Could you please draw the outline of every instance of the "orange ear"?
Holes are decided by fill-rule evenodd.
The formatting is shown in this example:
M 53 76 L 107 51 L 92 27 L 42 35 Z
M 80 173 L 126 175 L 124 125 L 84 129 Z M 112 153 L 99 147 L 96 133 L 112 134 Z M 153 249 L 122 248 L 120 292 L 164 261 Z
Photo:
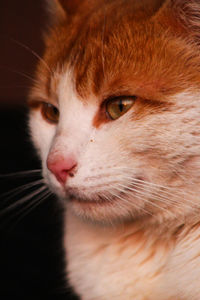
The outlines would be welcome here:
M 60 5 L 65 12 L 69 15 L 72 15 L 76 13 L 79 9 L 81 5 L 84 1 L 82 0 L 56 0 Z
M 79 12 L 80 10 L 84 5 L 83 4 L 87 1 L 85 0 L 46 0 L 47 4 L 47 8 L 50 14 L 50 19 L 51 23 L 55 23 L 59 22 L 63 20 L 67 17 L 69 18 Z M 86 0 L 88 1 L 90 0 Z
M 79 12 L 84 10 L 85 8 L 86 10 L 89 5 L 90 7 L 90 2 L 93 3 L 97 0 L 90 0 L 46 0 L 48 3 L 48 5 L 52 14 L 57 16 L 59 18 L 63 17 L 67 15 L 69 17 L 74 15 Z
M 191 38 L 200 45 L 200 0 L 166 0 L 164 4 L 156 17 L 159 18 L 160 23 L 167 26 L 177 33 L 181 35 L 185 35 L 186 38 Z

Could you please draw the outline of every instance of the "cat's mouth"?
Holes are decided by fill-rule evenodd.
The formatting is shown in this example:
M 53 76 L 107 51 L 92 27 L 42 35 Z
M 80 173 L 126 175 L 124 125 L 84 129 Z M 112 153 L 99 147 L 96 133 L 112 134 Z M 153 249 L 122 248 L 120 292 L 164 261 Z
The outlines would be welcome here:
M 133 213 L 136 217 L 136 215 L 141 214 L 141 209 L 144 204 L 144 200 L 139 201 L 139 197 L 134 198 L 133 194 L 127 193 L 129 191 L 123 190 L 113 193 L 109 189 L 105 189 L 92 188 L 92 190 L 85 187 L 69 187 L 65 190 L 65 194 L 63 198 L 64 201 L 67 202 L 67 205 L 78 217 L 82 217 L 94 221 L 106 222 L 112 220 L 113 222 L 118 220 L 118 218 L 128 220 L 133 217 Z M 135 199 L 136 201 L 132 200 Z
M 112 202 L 112 200 L 105 197 L 97 193 L 93 194 L 89 196 L 87 196 L 82 193 L 75 191 L 71 189 L 67 191 L 67 200 L 70 202 L 74 203 L 78 203 L 82 205 L 102 205 L 111 204 Z

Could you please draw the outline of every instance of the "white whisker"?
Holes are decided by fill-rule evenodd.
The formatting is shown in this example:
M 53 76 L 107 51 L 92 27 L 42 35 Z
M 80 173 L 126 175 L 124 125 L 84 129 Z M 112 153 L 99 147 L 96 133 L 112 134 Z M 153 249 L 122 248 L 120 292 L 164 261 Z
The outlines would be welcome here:
M 169 193 L 164 192 L 166 191 L 159 190 L 154 187 L 151 187 L 150 190 L 148 186 L 148 190 L 146 189 L 145 184 L 139 183 L 133 183 L 131 184 L 123 187 L 130 189 L 131 190 L 133 185 L 133 187 L 135 187 L 139 188 L 139 190 L 147 192 L 147 194 L 153 195 L 153 196 L 162 201 L 165 200 L 175 204 L 179 204 L 178 202 L 173 199 L 170 198 L 168 198 L 173 196 L 174 198 L 174 194 L 167 192 Z M 181 200 L 180 197 L 177 197 L 178 200 Z M 169 197 L 166 197 L 167 194 Z M 180 205 L 181 207 L 181 204 Z
M 15 213 L 15 217 L 17 217 L 17 215 L 21 215 L 20 216 L 14 224 L 15 226 L 28 214 L 37 207 L 51 195 L 51 192 L 48 190 L 44 191 L 41 195 L 38 196 L 41 196 L 37 199 L 36 199 L 32 202 L 28 202 L 28 205 L 27 205 L 23 208 L 21 210 L 20 209 L 16 215 Z
M 183 201 L 182 203 L 183 198 L 186 202 L 184 202 L 184 205 L 189 208 L 191 207 L 191 204 L 194 208 L 198 208 L 200 205 L 190 200 L 188 200 L 188 198 L 186 194 L 179 191 L 174 191 L 174 193 L 166 191 L 161 188 L 162 189 L 159 189 L 154 186 L 152 186 L 152 187 L 148 185 L 147 188 L 149 189 L 150 187 L 150 193 L 156 197 L 156 199 L 163 200 L 165 200 L 173 204 L 177 205 L 177 207 L 183 208 Z M 133 186 L 138 187 L 142 190 L 146 190 L 146 186 L 145 188 L 146 182 L 140 182 L 142 183 L 137 182 L 136 183 L 132 183 L 128 186 Z M 188 204 L 185 203 L 189 202 L 188 203 Z
M 132 192 L 133 191 L 137 193 L 137 194 L 134 194 L 134 197 L 141 199 L 139 196 L 140 195 L 143 197 L 146 197 L 147 195 L 141 191 L 136 190 L 138 189 L 131 188 L 131 189 L 127 187 L 126 190 L 122 189 L 124 190 L 119 189 L 120 192 L 124 192 L 125 194 L 132 195 L 131 191 Z M 176 217 L 175 214 L 165 208 L 161 206 L 159 206 L 153 202 L 152 201 L 148 203 L 158 208 L 166 213 L 166 212 L 174 217 Z M 123 185 L 119 184 L 119 186 L 125 187 Z M 127 202 L 130 204 L 130 201 Z M 117 186 L 116 189 L 118 189 Z M 137 195 L 138 193 L 139 195 Z M 147 200 L 146 198 L 145 200 Z
M 42 170 L 41 169 L 37 169 L 35 170 L 30 170 L 17 172 L 8 174 L 0 174 L 0 178 L 16 177 L 21 177 L 25 175 L 40 175 L 40 174 Z
M 159 188 L 165 189 L 170 191 L 174 191 L 174 188 L 168 187 L 158 184 L 150 182 L 140 179 L 134 178 L 133 176 L 129 176 L 122 174 L 123 177 L 127 179 L 129 179 L 135 182 L 139 182 L 144 183 L 148 185 L 153 186 Z
M 39 194 L 43 191 L 47 189 L 47 187 L 46 186 L 42 186 L 42 187 L 31 193 L 27 195 L 21 199 L 19 200 L 21 201 L 15 201 L 17 202 L 13 203 L 4 209 L 4 211 L 0 212 L 0 216 L 2 217 L 3 216 L 9 212 L 13 210 L 23 204 L 30 200 L 34 197 Z
M 27 205 L 21 209 L 19 210 L 13 215 L 11 215 L 10 219 L 9 217 L 9 221 L 12 221 L 12 225 L 11 228 L 8 229 L 11 230 L 27 215 L 33 210 L 37 207 L 48 198 L 51 194 L 52 193 L 48 190 L 42 193 L 38 199 L 34 199 L 34 201 L 32 202 L 28 202 L 26 203 Z M 12 220 L 16 218 L 18 219 L 15 221 Z
M 37 180 L 33 182 L 28 183 L 14 189 L 12 189 L 12 190 L 1 195 L 1 198 L 2 196 L 4 202 L 9 200 L 16 196 L 17 195 L 27 190 L 28 190 L 28 189 L 41 184 L 44 184 L 44 179 L 39 179 L 41 180 Z
M 7 67 L 4 67 L 0 66 L 1 69 L 4 69 L 10 72 L 20 75 L 25 78 L 30 80 L 32 82 L 36 84 L 38 84 L 38 81 L 36 79 L 22 71 L 15 70 Z
M 154 201 L 158 201 L 166 205 L 166 202 L 171 202 L 169 203 L 174 205 L 173 206 L 179 209 L 182 209 L 183 211 L 183 207 L 178 203 L 168 198 L 164 198 L 160 196 L 159 196 L 155 193 L 153 193 L 153 198 Z M 141 186 L 139 191 L 137 188 L 133 188 L 119 184 L 121 186 L 130 191 L 133 191 L 143 196 L 148 198 L 150 196 L 151 198 L 152 194 L 152 193 L 148 194 L 150 193 L 145 193 L 146 191 L 144 188 L 143 190 Z M 153 201 L 149 202 L 151 204 L 154 202 L 151 202 Z
M 130 205 L 136 209 L 138 209 L 138 208 L 137 204 L 130 201 L 125 198 L 123 198 L 117 194 L 112 191 L 112 195 L 113 195 L 117 198 L 121 200 L 123 201 L 121 202 L 125 202 L 129 204 L 127 205 Z M 116 186 L 111 186 L 112 188 L 121 193 L 122 192 L 124 192 L 124 189 L 121 189 Z M 139 209 L 143 211 L 146 214 L 148 214 L 154 217 L 152 214 L 142 207 L 139 207 Z M 134 195 L 136 198 L 141 199 L 138 195 Z M 131 193 L 126 193 L 129 194 Z
M 181 201 L 183 198 L 186 202 L 189 197 L 189 194 L 190 196 L 192 192 L 190 190 L 190 194 L 183 193 L 182 191 L 172 188 L 149 182 L 129 176 L 124 176 L 123 174 L 123 178 L 129 180 L 131 184 L 135 186 L 138 185 L 148 186 L 148 188 L 155 189 L 157 189 L 157 193 L 161 193 L 166 196 L 165 199 L 169 201 L 169 197 L 172 197 L 174 199 L 170 199 L 171 201 L 177 203 L 177 201 Z M 193 205 L 194 207 L 198 207 L 197 203 L 195 203 L 189 200 L 188 203 Z
M 46 68 L 52 75 L 53 72 L 52 71 L 45 60 L 40 56 L 33 50 L 26 45 L 12 38 L 11 37 L 11 41 L 15 43 L 16 44 L 17 44 L 25 49 L 38 59 Z

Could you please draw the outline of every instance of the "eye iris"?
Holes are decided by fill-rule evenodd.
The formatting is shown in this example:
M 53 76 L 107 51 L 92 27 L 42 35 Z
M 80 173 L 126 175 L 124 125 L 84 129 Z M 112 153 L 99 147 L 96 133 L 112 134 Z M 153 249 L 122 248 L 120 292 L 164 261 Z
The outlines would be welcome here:
M 46 120 L 52 123 L 57 123 L 59 119 L 59 112 L 57 108 L 51 104 L 47 103 L 43 103 L 42 106 L 42 114 L 45 120 Z
M 135 97 L 131 97 L 133 98 L 128 98 L 116 99 L 110 100 L 107 105 L 107 112 L 109 116 L 112 120 L 116 120 L 117 119 L 127 112 L 133 105 L 135 101 Z

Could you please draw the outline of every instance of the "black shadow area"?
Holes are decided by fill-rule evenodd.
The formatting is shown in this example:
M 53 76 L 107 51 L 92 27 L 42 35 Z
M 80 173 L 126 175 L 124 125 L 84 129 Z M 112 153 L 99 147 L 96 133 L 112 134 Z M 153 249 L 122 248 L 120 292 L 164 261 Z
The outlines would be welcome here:
M 24 204 L 19 204 L 29 194 L 33 193 L 37 190 L 33 187 L 16 194 L 17 190 L 10 192 L 14 189 L 40 179 L 40 175 L 8 176 L 5 175 L 15 172 L 40 168 L 40 164 L 31 146 L 27 132 L 27 123 L 26 110 L 22 107 L 0 107 L 0 128 L 1 132 L 0 145 L 0 231 L 0 299 L 4 299 L 8 296 L 22 296 L 28 299 L 40 299 L 40 296 L 55 296 L 59 298 L 72 300 L 78 299 L 72 296 L 70 289 L 66 288 L 64 269 L 64 258 L 62 246 L 62 222 L 63 212 L 54 196 L 49 197 L 34 209 L 30 211 L 24 206 L 37 202 L 37 195 Z M 7 192 L 11 193 L 11 199 L 3 194 Z

